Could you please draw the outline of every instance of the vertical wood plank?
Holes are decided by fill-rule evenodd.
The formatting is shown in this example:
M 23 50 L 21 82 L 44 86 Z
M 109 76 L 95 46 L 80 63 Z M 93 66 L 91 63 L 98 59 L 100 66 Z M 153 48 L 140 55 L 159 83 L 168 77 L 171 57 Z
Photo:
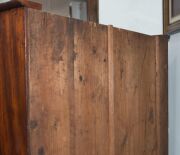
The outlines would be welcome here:
M 113 34 L 113 28 L 112 26 L 108 26 L 108 67 L 109 83 L 109 114 L 109 145 L 110 150 L 109 154 L 112 155 L 116 154 L 115 153 L 115 139 L 114 130 L 115 132 L 114 123 L 114 92 L 115 94 L 114 89 L 114 54 L 113 39 L 114 41 Z
M 168 40 L 167 36 L 157 36 L 156 38 L 155 36 L 156 52 L 156 100 L 157 120 L 157 132 L 158 144 L 157 144 L 159 149 L 158 151 L 158 155 L 168 155 L 168 43 L 167 45 Z
M 69 61 L 68 60 L 67 72 L 68 72 L 67 76 L 70 77 L 68 83 L 69 83 L 68 88 L 68 93 L 69 111 L 69 121 L 70 127 L 69 133 L 70 131 L 69 146 L 70 146 L 69 149 L 70 149 L 69 152 L 70 155 L 74 155 L 76 150 L 76 140 L 75 142 L 76 134 L 76 117 L 75 112 L 76 114 L 75 104 L 74 99 L 75 101 L 75 93 L 74 86 L 75 88 L 74 79 L 74 62 L 76 58 L 76 53 L 74 51 L 74 21 L 69 19 L 68 21 L 69 41 L 70 41 L 68 45 L 68 49 L 67 54 L 68 52 L 67 58 Z
M 95 154 L 104 155 L 109 155 L 109 114 L 108 85 L 108 52 L 107 45 L 108 47 L 107 38 L 107 27 L 99 25 L 92 23 L 88 23 L 76 21 L 75 24 L 75 35 L 74 50 L 76 54 L 76 58 L 74 66 L 75 88 L 76 122 L 76 150 L 75 155 L 82 155 L 84 154 L 89 155 L 97 155 Z
M 154 41 L 154 37 L 152 37 L 136 33 L 123 30 L 114 29 L 114 50 L 115 54 L 114 58 L 115 78 L 115 108 L 115 155 L 120 155 L 118 154 L 127 155 L 157 155 L 159 148 L 157 145 L 158 141 L 157 134 L 157 126 L 156 121 L 158 117 L 156 103 L 156 62 L 155 60 L 156 56 L 155 52 L 156 50 L 156 46 Z
M 0 13 L 0 155 L 27 155 L 27 133 L 26 100 L 25 74 L 25 44 L 24 9 L 23 8 L 19 9 L 16 9 L 3 12 Z
M 68 155 L 72 154 L 74 146 L 74 123 L 73 95 L 74 91 L 73 84 L 73 58 L 73 31 L 72 24 L 70 19 L 44 13 L 29 9 L 27 16 L 27 29 L 28 37 L 27 39 L 29 58 L 29 123 L 28 121 L 30 146 L 31 155 L 36 155 L 34 154 L 43 155 L 43 154 L 50 155 Z
M 166 70 L 160 70 L 166 63 L 166 55 L 162 55 L 168 49 L 165 45 L 167 40 L 136 33 L 96 24 L 92 22 L 88 23 L 39 12 L 29 9 L 27 16 L 27 28 L 28 36 L 27 40 L 29 56 L 29 72 L 28 76 L 29 84 L 29 133 L 31 154 L 66 155 L 120 155 L 154 155 L 166 153 L 166 147 L 167 139 L 166 130 L 162 132 L 163 127 L 167 127 L 167 98 Z M 165 106 L 161 110 L 160 106 Z
M 108 40 L 107 27 L 99 25 L 69 19 L 32 10 L 28 11 L 27 25 L 28 35 L 29 71 L 29 128 L 30 146 L 31 154 L 43 153 L 49 155 L 57 155 L 61 154 L 66 155 L 84 155 L 85 151 L 89 155 L 109 155 L 109 117 L 108 80 Z

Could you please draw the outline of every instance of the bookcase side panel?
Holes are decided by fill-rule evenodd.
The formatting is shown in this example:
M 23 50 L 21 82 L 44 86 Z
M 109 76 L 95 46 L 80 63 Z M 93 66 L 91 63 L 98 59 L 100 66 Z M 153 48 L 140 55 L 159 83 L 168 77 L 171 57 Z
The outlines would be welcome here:
M 25 63 L 25 41 L 24 12 L 24 8 L 19 8 L 21 9 L 16 9 L 4 11 L 5 12 L 0 12 L 0 154 L 5 155 L 27 155 L 27 127 L 26 98 L 26 94 Z

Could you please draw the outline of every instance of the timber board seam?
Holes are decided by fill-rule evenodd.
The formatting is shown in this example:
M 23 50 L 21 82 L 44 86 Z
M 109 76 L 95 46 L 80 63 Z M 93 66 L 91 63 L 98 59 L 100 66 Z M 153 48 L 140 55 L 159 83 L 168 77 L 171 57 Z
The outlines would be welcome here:
M 29 13 L 28 8 L 24 7 L 24 26 L 25 24 L 24 28 L 25 34 L 24 33 L 25 37 L 25 57 L 26 63 L 25 61 L 25 66 L 26 72 L 25 70 L 26 78 L 26 98 L 27 114 L 27 134 L 28 132 L 27 139 L 27 155 L 31 155 L 31 151 L 30 138 L 30 130 L 29 126 L 30 120 L 30 88 L 29 84 L 30 74 L 30 55 L 29 50 L 30 52 L 29 41 L 29 37 L 28 28 L 29 22 L 28 24 Z
M 156 66 L 155 70 L 156 72 L 155 87 L 156 99 L 155 97 L 156 103 L 156 107 L 157 119 L 156 123 L 157 131 L 157 143 L 158 147 L 157 154 L 160 155 L 168 155 L 168 132 L 167 127 L 168 129 L 168 118 L 164 118 L 164 116 L 167 109 L 168 112 L 168 106 L 167 102 L 168 102 L 168 97 L 166 96 L 162 95 L 162 93 L 168 94 L 167 89 L 162 89 L 165 88 L 161 86 L 166 85 L 168 88 L 167 80 L 165 80 L 164 81 L 165 75 L 166 66 L 168 62 L 167 58 L 166 53 L 159 53 L 163 50 L 166 50 L 161 46 L 164 41 L 161 37 L 162 36 L 156 36 L 155 39 L 155 66 Z M 162 97 L 165 98 L 167 97 L 167 99 L 164 100 L 165 103 L 162 102 Z M 167 126 L 165 125 L 167 122 Z M 166 108 L 164 107 L 165 105 L 166 107 Z M 165 138 L 166 136 L 167 138 L 167 139 Z M 164 82 L 166 81 L 166 83 Z M 163 107 L 163 111 L 162 109 Z M 164 62 L 165 61 L 167 62 Z
M 115 155 L 115 137 L 114 132 L 115 132 L 114 128 L 115 130 L 114 123 L 114 59 L 113 42 L 113 26 L 109 25 L 108 28 L 108 71 L 109 87 L 109 141 L 110 139 L 109 146 L 109 154 L 111 155 Z

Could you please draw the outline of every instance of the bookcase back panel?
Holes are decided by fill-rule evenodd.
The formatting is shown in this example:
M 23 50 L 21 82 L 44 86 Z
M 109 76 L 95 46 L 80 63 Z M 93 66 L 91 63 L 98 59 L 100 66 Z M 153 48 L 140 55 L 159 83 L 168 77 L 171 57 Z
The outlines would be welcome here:
M 27 11 L 26 32 L 27 36 L 26 41 L 27 45 L 28 65 L 28 112 L 29 149 L 31 154 L 46 155 L 121 155 L 167 155 L 167 49 L 167 38 L 159 36 L 149 36 L 107 26 L 100 25 L 90 22 L 85 22 L 28 9 Z
M 123 154 L 124 155 L 137 155 L 157 155 L 157 151 L 158 149 L 157 144 L 158 142 L 156 137 L 157 131 L 156 98 L 156 58 L 156 52 L 155 41 L 154 37 L 151 37 L 135 33 L 128 33 L 122 30 L 114 29 L 114 56 L 115 58 L 114 63 L 115 91 L 115 101 L 114 105 L 115 111 L 115 155 Z
M 91 155 L 109 155 L 109 118 L 108 114 L 109 110 L 108 93 L 108 66 L 107 33 L 107 27 L 98 25 L 91 23 L 86 23 L 44 13 L 29 11 L 27 20 L 28 38 L 29 68 L 29 130 L 30 150 L 32 155 L 36 154 L 59 155 L 69 155 L 73 154 L 84 155 L 84 154 Z

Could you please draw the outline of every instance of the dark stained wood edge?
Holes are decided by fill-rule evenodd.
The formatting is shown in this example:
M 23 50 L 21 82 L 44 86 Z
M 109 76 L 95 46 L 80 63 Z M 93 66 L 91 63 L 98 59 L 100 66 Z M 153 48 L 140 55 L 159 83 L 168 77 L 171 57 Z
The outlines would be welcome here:
M 158 145 L 157 143 L 159 150 L 158 155 L 168 155 L 168 37 L 162 36 L 157 36 L 155 37 L 156 47 L 156 105 L 157 113 L 157 129 Z
M 42 5 L 38 3 L 26 0 L 12 0 L 7 2 L 1 3 L 0 4 L 0 11 L 3 11 L 14 8 L 23 7 L 23 6 L 31 8 L 40 10 L 42 9 Z
M 163 33 L 166 34 L 173 34 L 180 31 L 180 21 L 178 21 L 172 24 L 170 24 L 169 17 L 169 0 L 163 0 Z
M 0 12 L 0 17 L 1 21 L 0 26 L 0 43 L 1 41 L 0 50 L 0 95 L 0 153 L 2 155 L 27 155 L 27 118 L 26 97 L 25 62 L 25 36 L 24 32 L 25 28 L 24 22 L 25 18 L 24 13 L 24 8 L 17 8 L 19 9 L 14 9 L 2 12 Z
M 110 140 L 109 145 L 109 154 L 111 155 L 115 155 L 115 135 L 114 131 L 115 133 L 114 118 L 114 58 L 113 41 L 113 26 L 108 26 L 108 68 L 109 84 L 109 91 L 108 89 L 109 93 L 109 142 Z
M 99 0 L 87 0 L 87 11 L 88 21 L 90 21 L 98 23 L 99 21 Z
M 169 0 L 163 0 L 163 29 L 165 35 L 168 31 L 169 19 Z
M 27 31 L 28 25 L 28 8 L 24 8 L 24 23 L 25 27 L 24 25 L 25 29 L 24 31 L 25 33 L 25 74 L 26 78 L 25 76 L 26 88 L 25 87 L 26 91 L 26 100 L 27 116 L 26 114 L 27 120 L 27 155 L 31 155 L 30 144 L 29 123 L 29 94 L 30 96 L 29 91 L 29 76 L 30 72 L 29 74 L 30 68 L 29 66 L 30 62 L 30 56 L 28 48 L 29 47 L 28 44 L 28 29 Z

